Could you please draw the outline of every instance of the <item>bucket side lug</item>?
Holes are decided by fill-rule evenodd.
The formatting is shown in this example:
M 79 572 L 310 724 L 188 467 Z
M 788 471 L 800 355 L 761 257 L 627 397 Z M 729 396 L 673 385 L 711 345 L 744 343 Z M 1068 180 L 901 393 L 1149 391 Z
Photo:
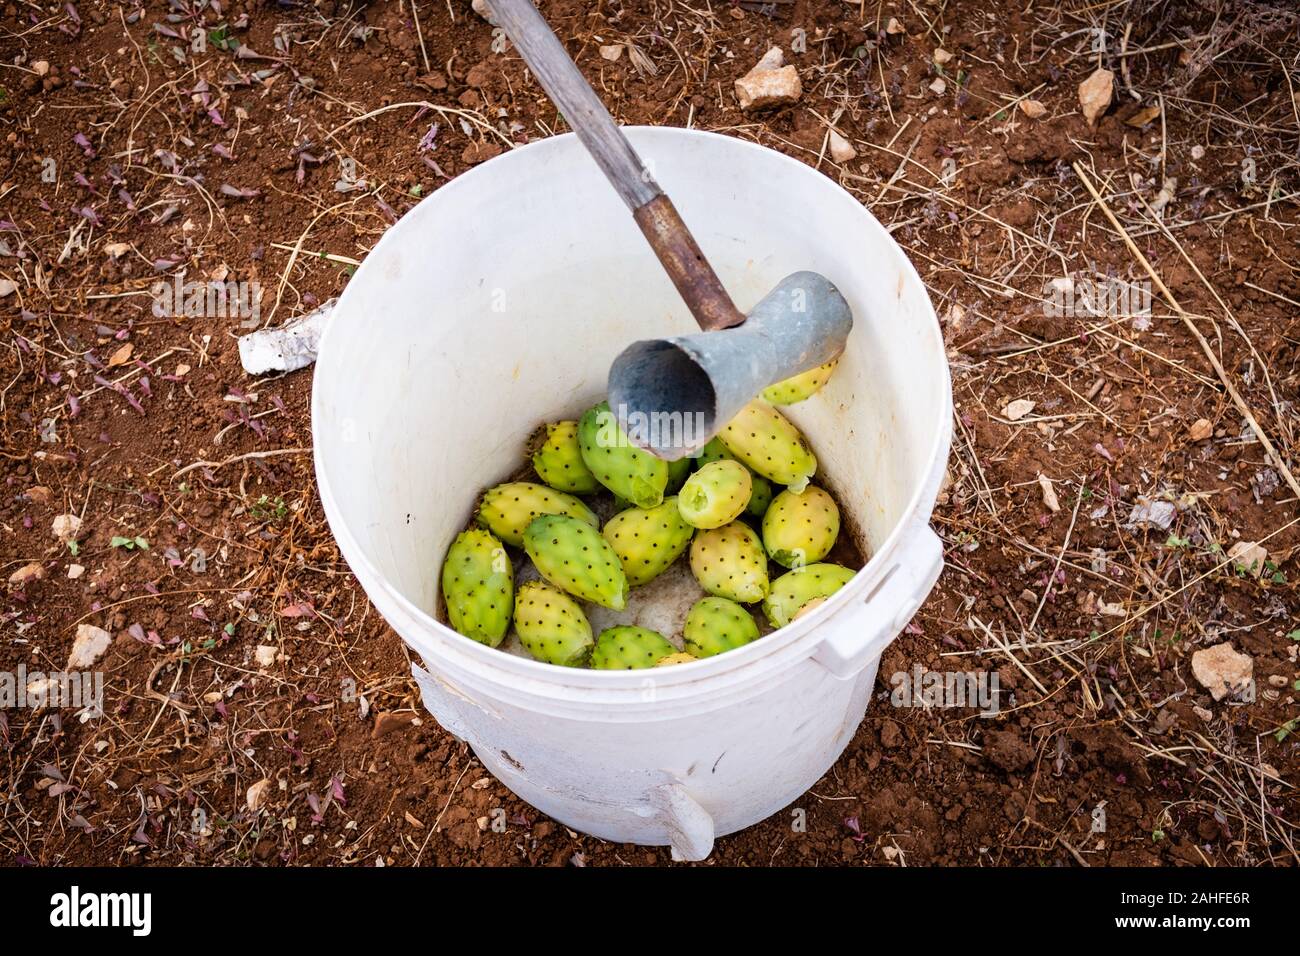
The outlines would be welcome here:
M 885 648 L 909 622 L 932 589 L 943 567 L 942 542 L 928 524 L 913 520 L 898 547 L 895 566 L 878 589 L 863 602 L 845 608 L 821 625 L 826 635 L 811 657 L 838 679 L 851 680 Z
M 656 807 L 670 842 L 672 859 L 676 861 L 702 861 L 708 857 L 714 844 L 715 828 L 713 819 L 706 809 L 697 802 L 680 783 L 660 785 L 653 791 L 652 800 Z

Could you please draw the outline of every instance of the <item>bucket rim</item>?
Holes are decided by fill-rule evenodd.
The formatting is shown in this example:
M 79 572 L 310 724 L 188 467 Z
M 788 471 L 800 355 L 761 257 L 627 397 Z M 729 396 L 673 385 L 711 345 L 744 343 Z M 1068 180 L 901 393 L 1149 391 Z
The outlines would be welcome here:
M 849 204 L 898 251 L 905 281 L 914 281 L 922 291 L 930 320 L 925 326 L 941 359 L 935 386 L 939 400 L 926 480 L 920 481 L 889 534 L 855 576 L 813 612 L 756 641 L 721 654 L 668 667 L 637 670 L 603 670 L 563 667 L 507 653 L 463 636 L 406 597 L 376 567 L 349 528 L 334 497 L 316 433 L 322 375 L 317 374 L 326 361 L 338 322 L 328 323 L 320 339 L 311 392 L 314 469 L 319 497 L 331 530 L 347 564 L 373 604 L 372 586 L 403 615 L 430 637 L 417 648 L 386 618 L 401 639 L 423 656 L 426 649 L 481 678 L 508 683 L 524 679 L 535 689 L 546 687 L 558 692 L 589 690 L 641 692 L 648 672 L 661 687 L 711 683 L 768 662 L 801 640 L 807 644 L 807 657 L 817 649 L 816 630 L 883 578 L 914 516 L 932 512 L 951 443 L 952 388 L 950 371 L 939 324 L 929 292 L 910 258 L 865 205 L 820 171 L 778 151 L 751 141 L 710 131 L 664 126 L 622 126 L 634 145 L 649 147 L 669 140 L 705 140 L 756 153 L 803 176 L 815 176 L 826 195 Z M 476 176 L 489 166 L 530 161 L 564 150 L 586 151 L 571 131 L 515 147 L 461 174 L 428 195 L 381 236 L 341 294 L 335 307 L 341 314 L 359 294 L 356 278 L 385 246 L 399 243 L 403 232 L 412 228 L 420 209 L 426 217 L 442 201 L 474 186 Z M 598 175 L 593 161 L 591 173 L 594 181 Z

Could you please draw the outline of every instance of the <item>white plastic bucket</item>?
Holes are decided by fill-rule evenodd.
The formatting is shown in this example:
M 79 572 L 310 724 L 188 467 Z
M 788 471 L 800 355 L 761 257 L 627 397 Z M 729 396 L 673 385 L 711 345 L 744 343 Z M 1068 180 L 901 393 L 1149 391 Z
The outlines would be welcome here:
M 484 765 L 521 798 L 567 826 L 612 841 L 672 846 L 678 858 L 703 859 L 717 837 L 753 824 L 794 801 L 833 764 L 863 719 L 882 652 L 913 615 L 941 571 L 941 545 L 928 523 L 950 448 L 951 394 L 943 342 L 926 289 L 898 246 L 863 206 L 824 175 L 774 151 L 726 136 L 671 128 L 632 128 L 627 134 L 674 202 L 742 311 L 791 271 L 813 269 L 832 279 L 853 307 L 856 325 L 835 376 L 821 393 L 787 412 L 809 437 L 830 485 L 872 559 L 852 581 L 816 611 L 753 644 L 705 660 L 647 671 L 600 671 L 558 668 L 504 653 L 459 636 L 434 618 L 441 559 L 480 490 L 517 470 L 526 438 L 540 422 L 574 417 L 603 397 L 609 362 L 632 339 L 694 331 L 693 322 L 627 212 L 572 134 L 547 139 L 502 155 L 440 188 L 390 229 L 351 279 L 322 342 L 313 385 L 313 432 L 319 492 L 338 545 L 375 607 L 425 663 L 413 668 L 427 707 L 445 729 L 468 742 Z

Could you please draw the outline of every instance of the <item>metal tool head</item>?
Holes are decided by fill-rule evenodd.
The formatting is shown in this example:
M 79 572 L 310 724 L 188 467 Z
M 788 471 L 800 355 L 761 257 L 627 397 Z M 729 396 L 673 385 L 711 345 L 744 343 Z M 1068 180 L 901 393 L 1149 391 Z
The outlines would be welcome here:
M 743 324 L 732 328 L 676 337 L 635 342 L 620 354 L 611 367 L 608 382 L 609 405 L 634 443 L 669 461 L 695 454 L 763 388 L 832 360 L 842 352 L 854 320 L 848 303 L 830 281 L 817 273 L 802 271 L 787 276 L 753 308 Z

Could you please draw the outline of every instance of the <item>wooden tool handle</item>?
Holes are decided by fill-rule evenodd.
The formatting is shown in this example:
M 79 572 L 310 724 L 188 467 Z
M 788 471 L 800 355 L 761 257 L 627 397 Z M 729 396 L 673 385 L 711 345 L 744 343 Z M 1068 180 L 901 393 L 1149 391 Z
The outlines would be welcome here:
M 744 321 L 673 205 L 530 0 L 487 0 L 492 14 L 568 123 L 627 206 L 697 322 L 705 331 L 737 325 Z

